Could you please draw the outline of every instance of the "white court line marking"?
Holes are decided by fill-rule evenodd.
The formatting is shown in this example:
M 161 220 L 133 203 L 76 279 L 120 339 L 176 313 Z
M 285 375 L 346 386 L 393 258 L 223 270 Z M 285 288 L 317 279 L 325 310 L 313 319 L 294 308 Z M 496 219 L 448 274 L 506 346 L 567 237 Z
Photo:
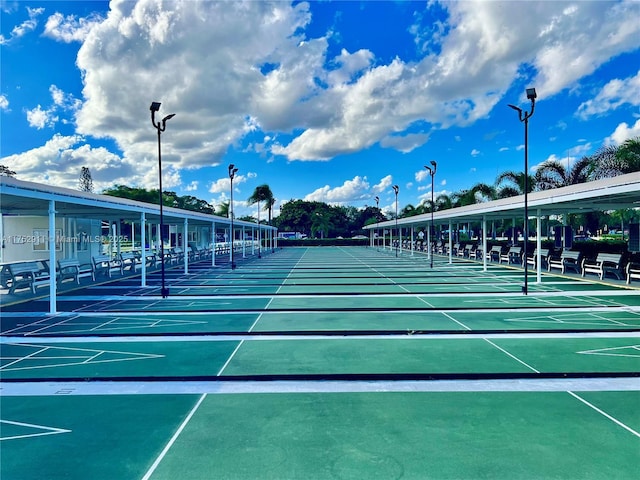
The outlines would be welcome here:
M 36 429 L 45 430 L 44 432 L 29 434 L 19 435 L 8 437 L 0 437 L 0 441 L 18 439 L 41 436 L 58 434 L 65 433 L 70 433 L 71 430 L 45 426 L 41 425 L 31 424 L 13 421 L 5 420 L 0 420 L 0 423 L 8 424 Z
M 569 394 L 594 410 L 607 418 L 628 431 L 634 435 L 640 438 L 640 433 L 637 432 L 623 423 L 613 417 L 584 399 L 579 396 L 571 391 L 567 391 Z
M 441 312 L 443 315 L 447 317 L 451 320 L 460 325 L 464 328 L 468 330 L 470 330 L 472 329 L 466 326 L 466 325 L 452 317 L 451 315 L 445 312 Z
M 232 353 L 224 364 L 218 372 L 216 376 L 220 376 L 224 370 L 228 365 L 240 347 L 244 342 L 244 338 L 243 340 L 241 340 Z
M 487 338 L 483 338 L 483 341 L 484 340 L 507 355 L 523 365 L 530 369 L 536 373 L 540 373 L 538 370 L 529 365 L 525 362 L 508 352 L 508 351 L 497 345 Z
M 159 455 L 141 480 L 148 480 L 161 462 L 184 429 L 208 394 L 203 393 L 196 404 L 189 413 L 183 422 L 176 431 L 172 437 Z

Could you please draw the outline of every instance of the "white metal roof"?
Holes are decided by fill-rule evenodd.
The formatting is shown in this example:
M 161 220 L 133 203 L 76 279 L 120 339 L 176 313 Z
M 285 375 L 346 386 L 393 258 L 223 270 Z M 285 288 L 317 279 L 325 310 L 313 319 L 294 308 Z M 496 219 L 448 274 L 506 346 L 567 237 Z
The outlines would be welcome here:
M 527 202 L 529 217 L 612 210 L 628 208 L 640 208 L 640 172 L 553 189 L 529 193 Z M 524 195 L 433 212 L 434 223 L 441 224 L 451 221 L 461 222 L 502 219 L 518 217 L 524 217 Z M 431 219 L 431 212 L 420 215 L 397 219 L 397 225 L 404 226 L 426 225 Z M 365 226 L 365 229 L 396 226 L 396 219 Z
M 56 216 L 77 217 L 101 219 L 124 219 L 138 221 L 143 211 L 148 222 L 158 221 L 160 210 L 159 205 L 150 204 L 128 199 L 58 187 L 20 180 L 0 175 L 0 212 L 4 215 L 48 215 L 49 201 L 55 201 Z M 186 219 L 192 224 L 210 224 L 214 222 L 218 224 L 230 224 L 230 218 L 173 208 L 164 206 L 163 213 L 166 222 Z M 234 225 L 256 228 L 257 224 L 250 222 L 234 220 Z M 262 224 L 262 229 L 276 229 Z

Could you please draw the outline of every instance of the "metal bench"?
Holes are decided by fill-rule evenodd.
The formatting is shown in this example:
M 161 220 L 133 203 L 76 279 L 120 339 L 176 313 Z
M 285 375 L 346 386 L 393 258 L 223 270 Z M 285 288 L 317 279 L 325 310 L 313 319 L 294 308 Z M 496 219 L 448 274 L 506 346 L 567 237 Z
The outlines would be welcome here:
M 120 273 L 124 276 L 125 270 L 129 270 L 131 272 L 135 272 L 137 268 L 141 268 L 141 263 L 142 263 L 140 255 L 134 252 L 124 252 L 119 254 L 120 264 Z
M 111 279 L 113 272 L 122 273 L 121 266 L 121 261 L 118 259 L 113 259 L 108 255 L 100 255 L 92 257 L 92 264 L 94 280 L 96 278 L 97 274 L 101 273 Z
M 505 262 L 508 264 L 522 264 L 522 247 L 517 247 L 513 246 L 505 253 L 500 255 L 499 263 Z
M 94 270 L 91 264 L 80 264 L 79 259 L 65 259 L 57 261 L 58 267 L 57 278 L 57 282 L 60 283 L 67 279 L 71 279 L 75 281 L 75 283 L 80 284 L 80 278 L 90 277 L 95 281 Z
M 626 267 L 625 271 L 626 275 L 626 283 L 630 285 L 631 279 L 640 279 L 640 263 L 630 262 L 629 262 Z
M 587 273 L 597 274 L 602 281 L 607 273 L 614 275 L 617 279 L 621 280 L 623 279 L 622 254 L 603 253 L 599 253 L 594 261 L 586 258 L 582 262 L 582 274 L 583 278 Z
M 560 256 L 550 256 L 547 263 L 548 263 L 547 270 L 551 272 L 551 269 L 559 269 L 564 274 L 568 270 L 572 270 L 577 273 L 581 273 L 581 263 L 582 255 L 580 251 L 563 250 Z
M 550 254 L 550 249 L 541 249 L 540 253 L 541 263 L 541 267 L 545 267 L 548 265 L 548 261 Z M 527 265 L 530 265 L 535 268 L 537 267 L 538 249 L 535 249 L 532 255 L 526 258 Z M 524 258 L 523 260 L 523 267 L 524 265 Z
M 11 264 L 8 266 L 11 279 L 10 282 L 9 294 L 13 294 L 17 290 L 29 288 L 35 295 L 37 287 L 50 284 L 50 274 L 46 265 L 43 262 L 33 261 Z
M 505 252 L 502 246 L 496 245 L 489 250 L 489 251 L 487 255 L 487 259 L 491 261 L 495 261 L 499 262 L 501 257 Z

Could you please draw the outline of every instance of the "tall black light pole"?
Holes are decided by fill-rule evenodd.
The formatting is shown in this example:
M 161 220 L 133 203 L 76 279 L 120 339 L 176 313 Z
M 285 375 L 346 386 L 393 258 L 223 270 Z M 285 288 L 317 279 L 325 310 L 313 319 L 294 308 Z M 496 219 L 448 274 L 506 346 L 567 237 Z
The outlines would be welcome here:
M 396 234 L 398 235 L 398 239 L 396 245 L 395 252 L 397 258 L 398 256 L 398 251 L 400 239 L 400 236 L 398 232 L 398 198 L 399 186 L 395 185 L 392 187 L 395 193 L 395 226 Z
M 379 245 L 378 238 L 376 238 L 376 235 L 380 236 L 379 235 L 379 200 L 380 202 L 379 196 L 375 196 L 376 206 L 376 231 L 374 237 L 374 238 L 376 242 L 376 249 L 379 250 Z
M 528 227 L 528 191 L 529 187 L 528 174 L 528 120 L 533 115 L 535 106 L 535 100 L 537 96 L 535 88 L 526 88 L 526 97 L 531 101 L 531 112 L 525 112 L 515 105 L 509 104 L 509 107 L 517 111 L 519 116 L 519 120 L 524 123 L 524 233 L 524 283 L 522 291 L 524 295 L 528 295 L 528 261 L 527 263 L 529 230 Z
M 430 264 L 430 268 L 433 268 L 433 250 L 432 246 L 434 242 L 434 238 L 432 238 L 432 235 L 435 235 L 434 228 L 434 210 L 435 206 L 434 201 L 434 177 L 436 172 L 437 164 L 433 159 L 430 163 L 431 163 L 432 167 L 426 166 L 425 167 L 428 171 L 431 177 L 431 219 L 429 240 Z
M 258 258 L 261 258 L 261 236 L 260 217 L 260 203 L 259 199 L 257 203 L 258 205 L 258 231 L 258 238 L 259 242 L 258 247 Z
M 160 229 L 159 235 L 160 245 L 161 275 L 161 295 L 163 299 L 169 296 L 169 290 L 165 285 L 165 264 L 163 242 L 163 229 L 164 225 L 163 216 L 163 199 L 162 176 L 161 145 L 161 133 L 166 130 L 166 122 L 175 116 L 175 114 L 171 114 L 164 117 L 161 121 L 157 122 L 155 120 L 155 113 L 159 111 L 161 104 L 160 102 L 152 102 L 150 107 L 152 124 L 157 129 L 158 147 L 158 164 L 159 186 Z
M 231 242 L 230 246 L 231 250 L 231 269 L 235 269 L 236 267 L 234 259 L 234 223 L 233 200 L 233 180 L 238 170 L 234 165 L 235 164 L 230 164 L 228 168 L 229 175 L 230 181 L 230 196 L 229 215 L 231 220 L 230 227 L 230 238 Z

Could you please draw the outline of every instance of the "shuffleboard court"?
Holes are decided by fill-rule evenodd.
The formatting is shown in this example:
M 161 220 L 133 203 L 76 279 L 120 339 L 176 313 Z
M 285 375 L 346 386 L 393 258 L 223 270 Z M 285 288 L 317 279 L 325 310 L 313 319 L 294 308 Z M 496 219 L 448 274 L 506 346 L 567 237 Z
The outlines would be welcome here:
M 1 479 L 141 480 L 222 478 L 234 480 L 366 479 L 630 479 L 640 468 L 640 292 L 620 282 L 542 272 L 540 280 L 530 271 L 528 295 L 522 295 L 523 270 L 517 266 L 435 256 L 432 269 L 426 255 L 358 247 L 283 248 L 243 262 L 233 271 L 227 263 L 213 266 L 205 262 L 166 269 L 169 298 L 161 298 L 159 272 L 151 271 L 145 287 L 135 275 L 64 291 L 58 299 L 56 314 L 48 314 L 48 297 L 2 304 L 0 367 L 1 388 L 0 435 L 2 450 Z

